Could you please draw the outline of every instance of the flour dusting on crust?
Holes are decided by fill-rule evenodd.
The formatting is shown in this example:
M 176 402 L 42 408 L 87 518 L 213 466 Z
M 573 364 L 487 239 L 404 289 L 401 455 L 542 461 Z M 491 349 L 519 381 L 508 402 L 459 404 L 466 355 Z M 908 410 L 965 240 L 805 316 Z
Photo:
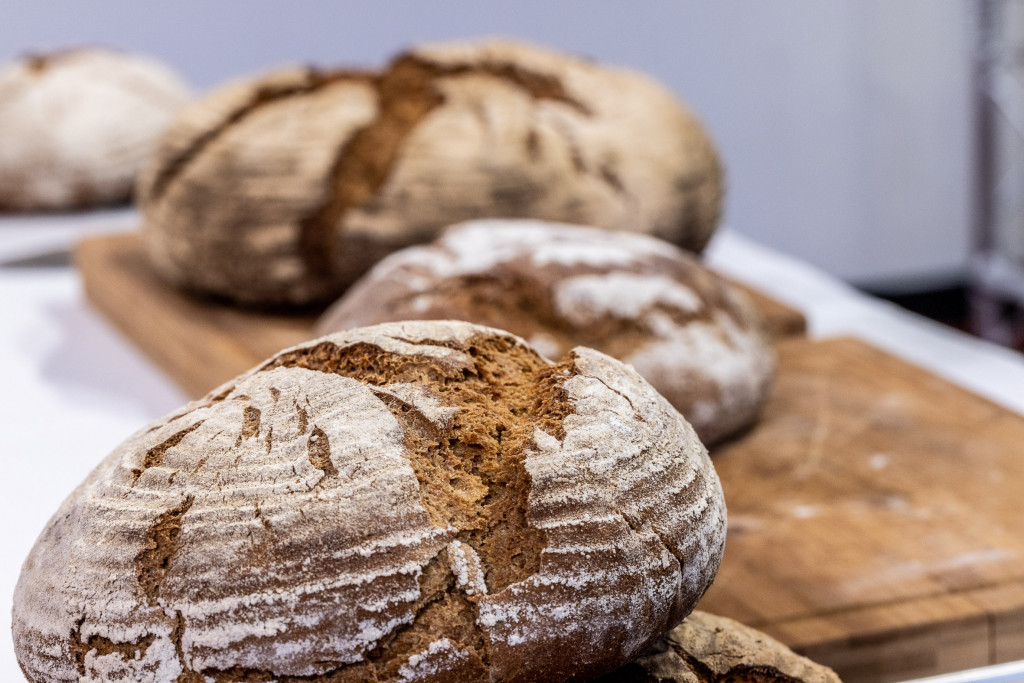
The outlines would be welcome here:
M 558 367 L 530 355 L 565 399 L 569 412 L 560 417 L 543 413 L 520 453 L 530 486 L 524 501 L 527 524 L 544 538 L 538 567 L 511 584 L 492 591 L 475 537 L 435 521 L 418 469 L 431 453 L 414 430 L 448 430 L 467 407 L 440 382 L 375 384 L 334 371 L 295 365 L 329 351 L 334 359 L 375 350 L 399 365 L 450 378 L 477 372 L 481 345 L 532 354 L 523 341 L 496 330 L 458 322 L 389 324 L 345 332 L 289 349 L 210 396 L 134 435 L 106 458 L 55 513 L 24 564 L 14 600 L 14 639 L 19 661 L 30 680 L 145 680 L 170 683 L 186 675 L 221 681 L 222 671 L 244 671 L 268 678 L 374 674 L 382 680 L 503 680 L 514 673 L 558 679 L 597 674 L 623 663 L 688 614 L 715 576 L 725 541 L 725 508 L 718 479 L 696 435 L 663 398 L 634 371 L 603 354 L 580 347 Z M 442 606 L 459 618 L 433 622 Z M 401 421 L 410 411 L 423 423 Z

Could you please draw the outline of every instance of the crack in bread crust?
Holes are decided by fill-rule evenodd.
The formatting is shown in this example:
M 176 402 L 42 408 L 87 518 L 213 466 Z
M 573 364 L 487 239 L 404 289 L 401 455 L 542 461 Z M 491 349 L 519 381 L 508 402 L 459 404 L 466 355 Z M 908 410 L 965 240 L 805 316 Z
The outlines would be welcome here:
M 202 420 L 201 420 L 174 434 L 164 441 L 157 445 L 147 451 L 142 463 L 139 468 L 132 468 L 131 473 L 132 477 L 131 486 L 135 485 L 140 477 L 148 468 L 162 465 L 165 453 L 168 449 L 178 445 L 186 436 L 202 425 Z
M 395 397 L 376 393 L 405 429 L 409 458 L 420 484 L 424 507 L 437 527 L 456 526 L 459 539 L 469 544 L 480 556 L 489 590 L 496 592 L 537 572 L 544 534 L 528 525 L 526 513 L 530 483 L 522 463 L 535 428 L 541 427 L 557 438 L 565 438 L 560 422 L 570 411 L 564 391 L 560 388 L 573 364 L 550 366 L 533 352 L 505 340 L 493 338 L 473 338 L 461 346 L 474 360 L 474 370 L 455 372 L 426 358 L 389 353 L 371 344 L 354 344 L 343 349 L 327 343 L 279 358 L 274 367 L 300 367 L 351 377 L 376 388 L 401 382 L 434 381 L 442 403 L 459 408 L 449 426 L 440 430 L 410 404 Z
M 162 579 L 180 545 L 184 517 L 194 503 L 194 497 L 188 496 L 177 506 L 168 510 L 159 516 L 147 533 L 147 545 L 135 560 L 138 582 L 150 606 L 156 606 L 159 595 Z
M 485 75 L 513 85 L 538 100 L 546 99 L 562 103 L 587 116 L 592 113 L 583 103 L 569 95 L 560 81 L 550 76 L 531 71 L 515 64 L 487 61 L 454 65 L 440 65 L 413 55 L 405 55 L 396 59 L 384 74 L 374 81 L 379 101 L 378 115 L 372 122 L 355 132 L 339 149 L 329 174 L 330 197 L 315 211 L 299 222 L 299 245 L 311 277 L 333 280 L 338 278 L 337 268 L 339 261 L 337 232 L 343 228 L 345 214 L 372 201 L 388 178 L 401 153 L 404 142 L 428 115 L 447 101 L 438 87 L 439 80 L 470 75 Z

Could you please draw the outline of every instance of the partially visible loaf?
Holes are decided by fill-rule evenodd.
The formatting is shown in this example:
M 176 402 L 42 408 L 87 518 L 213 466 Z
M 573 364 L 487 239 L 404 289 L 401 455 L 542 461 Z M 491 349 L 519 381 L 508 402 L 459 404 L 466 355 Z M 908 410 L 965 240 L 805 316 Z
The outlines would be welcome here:
M 696 118 L 665 88 L 642 75 L 521 43 L 485 41 L 423 46 L 400 55 L 381 73 L 308 70 L 285 71 L 232 84 L 191 105 L 170 129 L 139 185 L 144 237 L 152 261 L 163 277 L 180 287 L 242 303 L 290 306 L 330 301 L 383 255 L 402 247 L 431 240 L 444 225 L 477 217 L 519 216 L 586 223 L 604 228 L 653 234 L 696 252 L 702 249 L 716 227 L 722 203 L 722 170 L 712 142 Z
M 733 620 L 695 610 L 684 622 L 661 639 L 646 653 L 625 667 L 598 679 L 593 683 L 840 683 L 839 677 L 829 668 L 796 654 L 784 645 L 764 634 Z
M 552 364 L 509 333 L 459 322 L 418 322 L 350 330 L 286 350 L 195 403 L 137 432 L 103 461 L 53 515 L 24 564 L 14 598 L 13 633 L 17 657 L 29 681 L 143 680 L 155 683 L 215 681 L 557 681 L 599 675 L 624 664 L 686 616 L 714 578 L 725 543 L 725 509 L 721 488 L 705 449 L 672 407 L 630 368 L 591 349 L 579 348 Z
M 741 291 L 705 267 L 691 255 L 663 241 L 644 235 L 603 231 L 588 227 L 523 220 L 484 220 L 453 226 L 433 243 L 396 252 L 380 263 L 323 315 L 318 327 L 320 334 L 387 321 L 419 319 L 460 319 L 508 330 L 527 339 L 537 349 L 555 359 L 577 345 L 589 346 L 631 364 L 683 414 L 707 445 L 751 425 L 767 400 L 774 372 L 774 350 L 759 317 Z
M 167 67 L 150 58 L 99 47 L 86 47 L 24 57 L 0 68 L 0 209 L 9 211 L 77 209 L 128 201 L 140 167 L 155 147 L 158 136 L 190 98 L 189 87 Z

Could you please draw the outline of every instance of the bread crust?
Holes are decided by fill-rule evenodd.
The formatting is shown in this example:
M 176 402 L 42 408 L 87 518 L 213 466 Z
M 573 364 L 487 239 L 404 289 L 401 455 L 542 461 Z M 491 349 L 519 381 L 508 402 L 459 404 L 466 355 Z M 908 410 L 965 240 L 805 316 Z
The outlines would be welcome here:
M 691 250 L 701 251 L 718 223 L 723 189 L 722 171 L 712 143 L 695 117 L 661 86 L 644 76 L 519 43 L 495 41 L 424 46 L 398 56 L 380 73 L 291 71 L 239 82 L 214 93 L 185 111 L 168 133 L 138 188 L 149 252 L 163 277 L 183 287 L 248 304 L 297 305 L 329 301 L 389 251 L 432 239 L 440 228 L 461 220 L 491 216 L 519 216 L 586 223 L 609 229 L 651 233 Z
M 31 682 L 116 679 L 164 681 L 557 680 L 601 674 L 625 663 L 690 612 L 715 575 L 725 541 L 725 509 L 719 483 L 704 448 L 674 410 L 629 367 L 583 347 L 556 365 L 544 360 L 521 340 L 503 332 L 459 322 L 384 324 L 331 336 L 289 349 L 203 399 L 137 432 L 102 462 L 55 513 L 23 566 L 14 601 L 14 641 L 20 664 Z
M 724 681 L 731 683 L 840 683 L 840 679 L 831 669 L 798 655 L 781 643 L 763 633 L 730 619 L 709 614 L 698 610 L 654 645 L 651 649 L 623 668 L 599 679 L 593 683 L 718 683 Z
M 142 163 L 154 149 L 158 137 L 190 97 L 189 88 L 165 66 L 149 58 L 97 47 L 85 47 L 23 57 L 0 68 L 0 211 L 57 210 L 77 209 L 128 201 Z
M 523 337 L 548 356 L 558 358 L 576 345 L 590 346 L 630 364 L 680 411 L 707 445 L 741 431 L 755 421 L 771 390 L 774 368 L 774 349 L 758 316 L 742 292 L 706 268 L 689 253 L 649 236 L 603 231 L 588 227 L 523 220 L 484 220 L 450 227 L 432 244 L 405 249 L 384 259 L 323 315 L 317 328 L 321 334 L 387 321 L 450 318 L 503 328 Z

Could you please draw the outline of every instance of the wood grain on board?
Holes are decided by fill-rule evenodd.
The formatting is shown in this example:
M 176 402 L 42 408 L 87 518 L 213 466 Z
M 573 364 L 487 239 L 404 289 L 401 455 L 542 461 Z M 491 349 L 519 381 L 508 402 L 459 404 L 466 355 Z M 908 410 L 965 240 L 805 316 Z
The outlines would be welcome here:
M 315 316 L 277 315 L 243 309 L 190 297 L 160 280 L 148 266 L 137 235 L 130 233 L 89 238 L 79 244 L 75 257 L 83 278 L 86 294 L 91 302 L 162 368 L 193 398 L 197 398 L 282 349 L 313 337 Z M 749 287 L 740 285 L 763 315 L 770 333 L 778 337 L 802 334 L 807 326 L 801 313 Z
M 719 577 L 699 607 L 757 627 L 814 659 L 835 668 L 846 681 L 894 681 L 1024 658 L 1024 419 L 928 373 L 854 339 L 814 340 L 791 336 L 779 340 L 780 363 L 776 389 L 758 427 L 712 451 L 725 490 L 730 523 L 726 553 Z M 191 394 L 197 396 L 312 333 L 313 317 L 269 316 L 191 299 L 160 282 L 145 265 L 134 234 L 86 240 L 76 253 L 89 299 Z M 760 302 L 777 331 L 801 329 L 784 306 L 773 313 Z
M 759 425 L 742 438 L 713 449 L 712 456 L 724 487 L 729 515 L 729 532 L 725 558 L 716 582 L 700 605 L 701 609 L 728 616 L 769 633 L 802 653 L 834 668 L 847 681 L 895 681 L 1011 660 L 1024 656 L 1024 419 L 922 370 L 859 341 L 794 339 L 779 343 L 780 365 L 776 388 Z

